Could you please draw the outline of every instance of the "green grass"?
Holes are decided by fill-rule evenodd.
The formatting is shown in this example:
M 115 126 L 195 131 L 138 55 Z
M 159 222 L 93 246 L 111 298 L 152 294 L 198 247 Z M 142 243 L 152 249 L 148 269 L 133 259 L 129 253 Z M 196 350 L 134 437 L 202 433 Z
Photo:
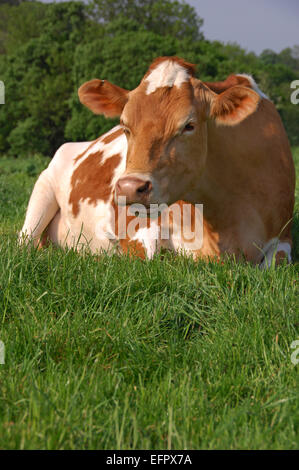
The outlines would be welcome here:
M 0 304 L 1 338 L 6 348 L 5 364 L 0 366 L 0 448 L 11 449 L 298 449 L 299 412 L 298 407 L 298 366 L 291 363 L 291 343 L 299 338 L 298 291 L 296 284 L 298 277 L 298 263 L 266 271 L 244 264 L 195 263 L 189 259 L 168 255 L 162 260 L 156 258 L 152 261 L 129 260 L 125 257 L 103 257 L 101 261 L 89 255 L 49 248 L 39 251 L 16 247 L 16 232 L 21 227 L 27 203 L 36 177 L 46 163 L 42 158 L 10 160 L 3 157 L 0 161 Z M 297 213 L 293 230 L 296 242 L 294 250 L 295 258 L 299 258 L 299 218 Z M 299 149 L 293 153 L 299 170 Z M 297 191 L 297 209 L 299 209 L 299 195 Z

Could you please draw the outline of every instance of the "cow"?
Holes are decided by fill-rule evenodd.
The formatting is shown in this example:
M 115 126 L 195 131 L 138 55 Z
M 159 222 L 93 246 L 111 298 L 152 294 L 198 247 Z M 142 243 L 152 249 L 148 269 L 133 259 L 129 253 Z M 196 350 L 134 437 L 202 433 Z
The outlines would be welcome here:
M 112 117 L 120 116 L 120 124 L 93 142 L 67 143 L 59 148 L 48 167 L 37 180 L 30 199 L 20 239 L 43 245 L 46 238 L 61 246 L 89 247 L 93 252 L 117 250 L 120 254 L 132 250 L 137 256 L 150 258 L 163 247 L 177 252 L 182 250 L 196 259 L 219 259 L 226 255 L 265 267 L 284 259 L 291 263 L 291 223 L 294 205 L 295 171 L 289 143 L 279 115 L 270 99 L 260 90 L 252 77 L 244 74 L 231 75 L 222 82 L 203 82 L 195 77 L 195 66 L 178 57 L 160 57 L 153 62 L 137 87 L 130 92 L 105 80 L 94 79 L 83 84 L 78 91 L 80 102 L 94 113 Z M 189 228 L 194 227 L 198 204 L 202 207 L 202 234 L 200 243 L 191 245 L 179 234 L 181 225 L 172 215 L 172 207 L 177 206 L 181 215 L 185 205 L 191 205 Z M 136 205 L 144 207 L 142 227 L 135 223 L 135 233 L 119 237 L 119 220 L 126 214 L 125 226 L 141 216 L 127 212 Z M 162 206 L 170 216 L 166 224 L 169 231 L 169 239 L 161 237 L 161 212 L 154 219 L 149 216 L 152 206 Z

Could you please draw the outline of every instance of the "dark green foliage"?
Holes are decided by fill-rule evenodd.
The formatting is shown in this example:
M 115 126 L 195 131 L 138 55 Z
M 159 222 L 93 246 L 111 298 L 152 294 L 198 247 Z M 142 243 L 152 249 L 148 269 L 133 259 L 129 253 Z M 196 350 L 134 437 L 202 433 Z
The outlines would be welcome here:
M 40 2 L 29 2 L 31 1 L 21 2 L 16 0 L 13 2 L 4 2 L 4 4 L 0 4 L 0 53 L 12 53 L 19 47 L 25 44 L 29 39 L 39 37 L 42 31 L 42 21 L 48 6 Z
M 284 49 L 278 54 L 271 50 L 267 49 L 262 52 L 260 56 L 264 63 L 271 64 L 281 64 L 291 68 L 296 71 L 299 71 L 299 45 L 297 45 L 292 48 L 289 47 Z
M 180 39 L 187 39 L 191 41 L 196 41 L 203 38 L 201 31 L 203 20 L 196 15 L 195 9 L 183 1 L 169 0 L 94 0 L 92 3 L 94 17 L 100 21 L 108 24 L 121 17 L 125 17 L 134 20 L 138 24 L 143 26 L 146 30 L 151 31 L 160 35 L 166 35 L 173 36 Z
M 136 87 L 153 59 L 162 55 L 178 55 L 197 65 L 197 77 L 203 80 L 221 80 L 231 73 L 248 73 L 253 75 L 263 91 L 269 95 L 278 108 L 292 144 L 299 144 L 298 122 L 299 107 L 290 102 L 290 83 L 298 78 L 299 62 L 299 46 L 285 49 L 278 54 L 266 49 L 259 57 L 246 51 L 236 44 L 225 45 L 217 41 L 211 42 L 203 39 L 201 31 L 202 22 L 193 8 L 183 2 L 174 1 L 132 0 L 95 0 L 89 4 L 78 2 L 47 4 L 36 2 L 21 2 L 20 6 L 0 5 L 0 80 L 4 81 L 6 89 L 6 105 L 0 107 L 0 152 L 18 156 L 38 152 L 51 156 L 65 140 L 92 140 L 118 122 L 95 116 L 78 102 L 77 89 L 85 81 L 94 78 L 106 79 L 127 89 Z
M 71 78 L 74 51 L 84 33 L 85 23 L 85 16 L 83 4 L 75 2 L 60 4 L 48 6 L 42 23 L 42 32 L 38 38 L 31 39 L 23 46 L 18 47 L 15 52 L 1 58 L 0 64 L 1 78 L 5 83 L 6 103 L 0 110 L 0 126 L 1 130 L 0 151 L 6 150 L 13 155 L 29 154 L 38 151 L 47 155 L 53 154 L 54 150 L 64 142 L 64 130 L 70 110 L 68 102 L 73 89 Z

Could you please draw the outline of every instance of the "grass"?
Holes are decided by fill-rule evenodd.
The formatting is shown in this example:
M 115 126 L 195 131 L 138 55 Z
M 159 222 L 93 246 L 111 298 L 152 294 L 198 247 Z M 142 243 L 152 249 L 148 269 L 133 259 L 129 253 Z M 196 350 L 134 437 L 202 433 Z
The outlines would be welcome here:
M 166 255 L 162 262 L 158 257 L 151 261 L 129 260 L 125 257 L 104 257 L 101 261 L 89 255 L 49 248 L 39 251 L 16 247 L 16 232 L 21 227 L 26 207 L 35 179 L 46 163 L 45 159 L 37 158 L 12 160 L 1 157 L 0 162 L 0 305 L 1 339 L 5 345 L 5 364 L 0 366 L 0 449 L 298 449 L 298 367 L 291 362 L 291 343 L 299 337 L 298 292 L 296 284 L 298 277 L 298 263 L 264 271 L 246 264 L 235 264 L 229 261 L 224 264 L 194 262 L 186 258 Z M 299 258 L 299 215 L 294 222 L 295 260 Z M 293 152 L 299 170 L 299 148 Z M 297 209 L 299 209 L 299 195 L 297 191 Z

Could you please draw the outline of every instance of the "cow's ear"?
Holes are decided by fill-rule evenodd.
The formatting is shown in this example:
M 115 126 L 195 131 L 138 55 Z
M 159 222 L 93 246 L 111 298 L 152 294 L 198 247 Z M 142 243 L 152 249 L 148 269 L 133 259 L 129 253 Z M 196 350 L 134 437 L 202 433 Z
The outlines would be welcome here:
M 219 95 L 214 95 L 211 105 L 210 112 L 210 117 L 214 118 L 217 123 L 225 125 L 235 125 L 242 121 L 256 110 L 261 97 L 255 91 L 243 86 L 235 86 L 228 89 Z
M 107 117 L 113 117 L 120 116 L 125 105 L 128 99 L 128 91 L 110 83 L 107 81 L 95 79 L 82 84 L 78 91 L 79 101 L 96 114 L 103 114 Z

